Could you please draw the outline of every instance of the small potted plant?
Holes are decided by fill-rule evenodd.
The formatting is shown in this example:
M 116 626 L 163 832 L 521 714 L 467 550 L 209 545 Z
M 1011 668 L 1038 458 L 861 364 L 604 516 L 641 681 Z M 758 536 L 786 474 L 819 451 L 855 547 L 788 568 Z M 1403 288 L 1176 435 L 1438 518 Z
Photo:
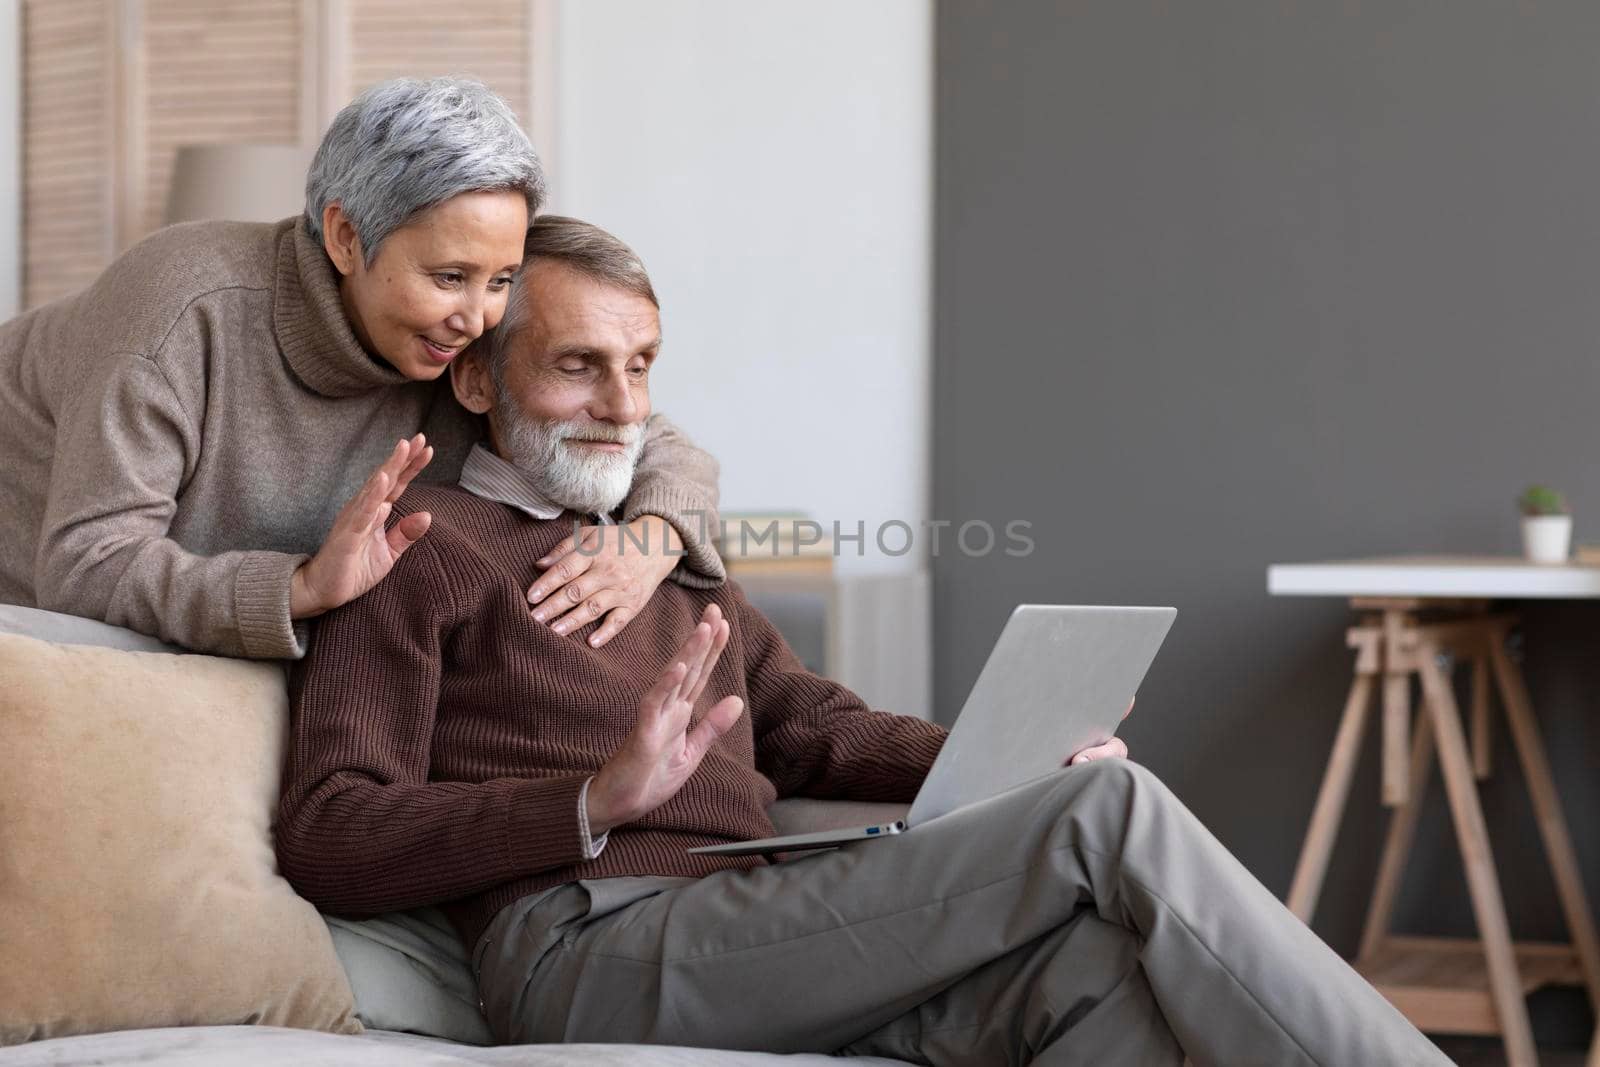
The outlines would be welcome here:
M 1568 561 L 1571 537 L 1572 521 L 1566 502 L 1561 493 L 1547 486 L 1535 485 L 1525 490 L 1517 501 L 1522 514 L 1522 535 L 1526 559 L 1536 563 L 1564 563 Z

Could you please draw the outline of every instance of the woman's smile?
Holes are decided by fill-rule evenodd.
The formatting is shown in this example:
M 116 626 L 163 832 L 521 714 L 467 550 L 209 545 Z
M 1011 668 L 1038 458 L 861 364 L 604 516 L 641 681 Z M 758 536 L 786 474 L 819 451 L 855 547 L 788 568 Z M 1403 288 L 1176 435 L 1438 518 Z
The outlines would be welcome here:
M 426 355 L 431 359 L 440 364 L 448 364 L 465 347 L 464 343 L 451 346 L 439 343 L 429 338 L 425 335 L 419 335 Z

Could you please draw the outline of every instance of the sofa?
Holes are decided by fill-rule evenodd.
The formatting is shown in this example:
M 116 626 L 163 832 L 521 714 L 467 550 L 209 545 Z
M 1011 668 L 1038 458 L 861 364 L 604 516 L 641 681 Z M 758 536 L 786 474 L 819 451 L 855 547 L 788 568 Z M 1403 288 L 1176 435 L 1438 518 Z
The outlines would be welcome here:
M 217 859 L 217 845 L 201 852 L 206 865 L 256 864 L 256 896 L 227 896 L 246 875 L 220 873 L 216 890 L 185 894 L 213 872 L 175 870 L 170 888 L 153 883 L 167 850 L 194 851 L 194 839 L 208 832 L 267 838 L 283 751 L 270 740 L 286 735 L 287 700 L 282 667 L 190 655 L 143 635 L 91 620 L 0 604 L 0 728 L 27 762 L 0 766 L 0 937 L 36 945 L 31 965 L 0 960 L 0 1067 L 145 1064 L 431 1067 L 457 1064 L 754 1067 L 760 1064 L 821 1065 L 828 1057 L 626 1045 L 495 1045 L 480 1012 L 465 950 L 441 912 L 431 908 L 364 919 L 317 915 L 278 878 L 267 839 L 246 841 L 236 862 Z M 790 799 L 772 808 L 781 833 L 897 819 L 903 806 Z M 293 973 L 262 980 L 269 990 L 238 989 L 233 1001 L 208 1006 L 209 995 L 258 964 L 295 937 L 305 943 L 307 981 Z M 165 922 L 178 932 L 138 951 L 112 948 Z M 73 906 L 101 931 L 76 953 L 60 947 L 75 940 Z M 242 796 L 249 831 L 230 831 L 224 794 Z M 81 770 L 89 786 L 58 790 L 58 812 L 41 812 L 57 782 Z M 242 771 L 228 766 L 231 749 L 256 744 L 265 753 Z M 108 808 L 99 827 L 63 827 L 97 804 Z M 152 746 L 194 747 L 192 763 L 150 755 Z M 118 886 L 114 851 L 134 856 L 134 877 Z M 182 922 L 209 907 L 214 912 L 199 936 Z M 230 714 L 243 732 L 269 740 L 232 742 Z M 247 918 L 268 923 L 254 934 L 234 935 Z M 87 685 L 81 709 L 59 702 Z M 257 780 L 254 792 L 236 787 L 252 766 Z M 283 1016 L 280 1005 L 253 1006 L 261 998 L 294 1001 Z M 159 789 L 141 788 L 139 774 L 155 774 Z M 186 697 L 208 686 L 206 700 L 190 706 Z M 198 776 L 183 789 L 168 786 L 187 773 Z M 160 736 L 167 708 L 177 726 Z M 863 1057 L 855 1062 L 883 1065 L 901 1062 Z M 84 969 L 81 988 L 74 985 L 73 967 Z M 222 952 L 221 963 L 199 957 Z

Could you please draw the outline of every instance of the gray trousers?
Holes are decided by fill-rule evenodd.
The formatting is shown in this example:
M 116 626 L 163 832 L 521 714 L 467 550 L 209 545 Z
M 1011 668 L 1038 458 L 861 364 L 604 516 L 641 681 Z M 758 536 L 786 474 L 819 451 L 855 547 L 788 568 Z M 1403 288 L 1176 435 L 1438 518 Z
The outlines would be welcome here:
M 1438 1050 L 1245 870 L 1151 773 L 1124 759 L 1087 763 L 894 836 L 751 871 L 724 872 L 701 879 L 626 878 L 579 882 L 519 901 L 497 915 L 475 952 L 485 1014 L 498 1039 L 510 1042 L 632 1042 L 788 1052 L 848 1051 L 932 1064 L 1177 1065 L 1186 1053 L 1197 1067 L 1449 1065 Z

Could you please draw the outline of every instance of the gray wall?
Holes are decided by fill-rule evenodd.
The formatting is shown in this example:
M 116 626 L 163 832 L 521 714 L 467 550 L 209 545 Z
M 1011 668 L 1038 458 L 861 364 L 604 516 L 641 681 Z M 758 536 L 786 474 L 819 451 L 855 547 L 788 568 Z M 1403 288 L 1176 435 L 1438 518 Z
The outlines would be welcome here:
M 1181 615 L 1124 731 L 1131 745 L 1274 892 L 1285 891 L 1349 680 L 1343 602 L 1266 597 L 1267 563 L 1408 551 L 1516 551 L 1515 493 L 1533 479 L 1568 490 L 1580 541 L 1600 539 L 1600 5 L 1463 2 L 1358 4 L 1112 0 L 1011 4 L 950 0 L 937 19 L 937 259 L 933 514 L 944 519 L 1031 520 L 1038 550 L 1026 560 L 945 552 L 935 561 L 936 681 L 942 719 L 954 716 L 1008 610 L 1018 601 L 1175 603 Z M 1527 607 L 1528 671 L 1589 886 L 1599 901 L 1600 604 Z M 1516 933 L 1559 938 L 1562 926 L 1502 724 L 1497 775 L 1484 792 Z M 1372 738 L 1315 927 L 1338 948 L 1354 949 L 1383 824 Z M 1402 907 L 1415 932 L 1468 932 L 1472 921 L 1441 803 L 1434 804 Z M 1559 1006 L 1534 1012 L 1544 1036 L 1580 1025 L 1583 1011 Z

